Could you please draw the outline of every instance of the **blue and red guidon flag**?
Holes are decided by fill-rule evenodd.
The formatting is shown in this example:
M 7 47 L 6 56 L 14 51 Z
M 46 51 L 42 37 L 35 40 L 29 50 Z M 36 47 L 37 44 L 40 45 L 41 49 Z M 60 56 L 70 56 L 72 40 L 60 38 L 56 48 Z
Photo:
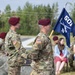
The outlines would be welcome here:
M 59 17 L 55 26 L 53 30 L 63 35 L 63 37 L 64 35 L 66 39 L 66 43 L 69 48 L 70 46 L 70 32 L 73 32 L 74 23 L 70 16 L 69 15 L 65 8 L 64 7 Z

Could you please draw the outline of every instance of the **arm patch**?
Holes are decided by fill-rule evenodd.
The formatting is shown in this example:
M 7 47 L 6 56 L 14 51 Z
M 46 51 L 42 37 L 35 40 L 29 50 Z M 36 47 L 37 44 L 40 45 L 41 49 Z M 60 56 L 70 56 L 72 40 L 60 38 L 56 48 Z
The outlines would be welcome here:
M 41 44 L 42 42 L 40 38 L 38 37 L 35 42 L 37 44 Z

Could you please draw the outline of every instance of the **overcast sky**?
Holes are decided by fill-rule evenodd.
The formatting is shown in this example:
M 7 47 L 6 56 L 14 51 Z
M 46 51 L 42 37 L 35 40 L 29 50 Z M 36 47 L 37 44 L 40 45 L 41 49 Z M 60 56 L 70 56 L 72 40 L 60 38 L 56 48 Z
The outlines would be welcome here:
M 59 7 L 59 11 L 60 13 L 63 7 L 64 7 L 67 2 L 69 2 L 73 4 L 75 3 L 75 0 L 0 0 L 0 10 L 3 11 L 4 11 L 4 10 L 7 4 L 8 5 L 9 4 L 10 5 L 12 10 L 16 10 L 18 7 L 19 5 L 22 9 L 27 1 L 28 2 L 32 4 L 33 5 L 38 5 L 42 4 L 45 5 L 50 4 L 51 7 L 53 5 L 51 4 L 58 2 Z M 71 7 L 71 5 L 67 5 L 66 9 L 67 9 L 68 11 L 69 7 Z

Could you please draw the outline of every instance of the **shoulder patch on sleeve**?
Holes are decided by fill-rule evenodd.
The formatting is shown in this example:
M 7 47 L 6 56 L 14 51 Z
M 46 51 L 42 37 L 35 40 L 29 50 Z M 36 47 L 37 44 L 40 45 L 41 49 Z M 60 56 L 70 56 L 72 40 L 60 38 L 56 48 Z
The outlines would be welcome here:
M 18 41 L 13 41 L 13 44 L 17 50 L 18 49 L 21 47 L 21 43 Z
M 41 39 L 42 38 L 38 37 L 35 42 L 35 43 L 40 44 L 42 43 Z

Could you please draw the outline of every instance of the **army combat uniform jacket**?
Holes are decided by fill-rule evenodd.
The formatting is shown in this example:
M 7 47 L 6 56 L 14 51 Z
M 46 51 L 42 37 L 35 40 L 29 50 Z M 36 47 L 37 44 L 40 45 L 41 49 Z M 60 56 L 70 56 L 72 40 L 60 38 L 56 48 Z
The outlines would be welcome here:
M 45 36 L 45 34 L 41 32 L 41 33 L 38 34 L 33 44 L 33 49 L 28 57 L 32 59 L 32 61 L 31 65 L 34 70 L 39 73 L 39 72 L 45 71 L 49 71 L 51 73 L 48 75 L 55 75 L 54 72 L 54 68 L 53 57 L 53 53 L 51 41 L 47 36 L 46 34 Z M 35 74 L 30 74 L 33 75 Z M 39 75 L 40 75 L 41 74 L 39 74 Z M 43 75 L 44 75 L 44 74 L 43 73 Z
M 3 53 L 4 55 L 5 50 L 4 43 L 0 46 L 0 57 Z
M 10 57 L 8 61 L 9 66 L 20 66 L 24 63 L 24 59 L 25 58 L 21 57 L 21 54 L 25 52 L 25 48 L 23 48 L 21 42 L 20 35 L 19 35 L 14 31 L 10 29 L 6 36 L 5 41 L 5 48 L 6 52 L 9 56 Z M 16 42 L 14 46 L 13 41 L 15 41 Z
M 73 68 L 75 70 L 74 66 L 75 68 L 75 61 L 73 48 L 75 44 L 75 41 L 74 41 L 71 48 L 69 58 L 68 57 L 69 61 L 69 64 L 72 70 Z

